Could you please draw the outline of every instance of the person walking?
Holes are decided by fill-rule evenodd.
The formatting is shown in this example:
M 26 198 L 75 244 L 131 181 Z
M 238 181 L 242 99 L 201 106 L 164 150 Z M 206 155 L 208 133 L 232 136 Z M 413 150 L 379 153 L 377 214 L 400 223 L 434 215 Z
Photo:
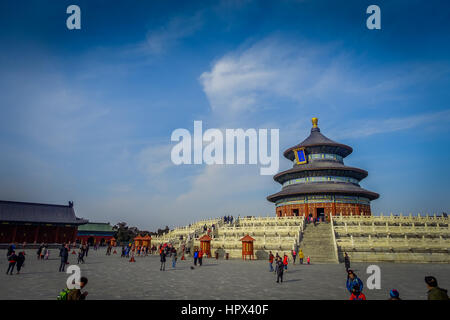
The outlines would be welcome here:
M 37 254 L 37 259 L 39 260 L 41 256 L 41 252 L 43 247 L 43 244 L 41 244 L 38 249 Z
M 347 253 L 345 252 L 344 260 L 344 264 L 346 269 L 347 274 L 348 272 L 348 271 L 350 268 L 350 259 Z
M 303 264 L 304 256 L 303 251 L 300 249 L 298 254 L 299 258 L 300 264 Z
M 11 243 L 8 247 L 6 255 L 8 258 L 12 253 L 14 250 L 15 252 L 15 247 L 14 243 Z
M 283 281 L 284 265 L 281 259 L 282 258 L 278 258 L 276 264 L 277 283 L 278 283 L 281 281 L 281 284 Z
M 59 272 L 65 272 L 65 265 L 67 264 L 68 260 L 69 250 L 68 245 L 66 245 L 62 248 L 61 249 L 60 253 L 61 261 L 59 269 Z
M 425 282 L 428 289 L 427 296 L 428 300 L 449 300 L 448 294 L 446 289 L 439 288 L 438 285 L 437 280 L 435 277 L 431 276 L 426 276 L 425 278 Z
M 78 257 L 78 262 L 76 263 L 80 264 L 80 262 L 85 263 L 84 258 L 85 253 L 84 246 L 83 246 L 79 248 Z
M 172 258 L 172 267 L 174 268 L 176 267 L 177 257 L 177 252 L 174 247 Z
M 8 274 L 13 275 L 13 271 L 16 265 L 18 256 L 16 255 L 14 250 L 13 250 L 8 257 L 8 261 L 9 263 L 8 268 L 6 274 Z
M 197 248 L 196 250 L 195 248 L 193 257 L 194 259 L 194 265 L 197 266 L 198 255 L 199 255 Z
M 40 259 L 43 260 L 44 260 L 46 254 L 48 249 L 47 250 L 47 245 L 44 245 L 41 251 L 40 256 L 41 254 Z
M 293 259 L 293 263 L 295 266 L 295 264 L 297 253 L 295 250 L 292 250 L 291 254 Z
M 90 248 L 89 241 L 85 247 L 85 256 L 88 257 L 88 253 Z
M 285 254 L 284 253 L 283 262 L 284 268 L 286 271 L 287 273 L 288 261 L 288 256 Z
M 273 264 L 274 260 L 274 256 L 270 250 L 269 257 L 269 267 L 270 267 L 269 271 L 272 272 L 274 271 Z
M 199 266 L 203 266 L 202 265 L 203 252 L 201 248 L 200 251 L 198 253 L 198 258 Z
M 160 254 L 160 263 L 161 261 L 160 271 L 165 271 L 166 255 L 165 251 L 163 249 Z
M 348 291 L 352 294 L 353 292 L 353 287 L 357 285 L 358 285 L 358 291 L 359 289 L 362 293 L 363 287 L 363 283 L 357 276 L 353 271 L 354 270 L 349 270 L 347 274 L 347 278 L 346 285 Z
M 17 274 L 20 274 L 20 271 L 23 266 L 24 266 L 25 256 L 24 252 L 22 250 L 17 257 L 17 264 L 16 266 L 17 270 Z

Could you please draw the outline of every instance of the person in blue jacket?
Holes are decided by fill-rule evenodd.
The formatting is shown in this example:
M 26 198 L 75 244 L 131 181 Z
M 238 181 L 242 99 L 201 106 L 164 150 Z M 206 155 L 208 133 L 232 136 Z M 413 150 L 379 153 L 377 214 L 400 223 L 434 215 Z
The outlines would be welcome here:
M 197 266 L 197 261 L 199 257 L 199 254 L 198 249 L 195 249 L 193 257 L 194 259 L 194 265 Z
M 352 270 L 348 270 L 347 280 L 346 284 L 347 290 L 351 293 L 352 293 L 353 287 L 357 284 L 359 287 L 359 291 L 362 292 L 363 288 L 363 283 Z

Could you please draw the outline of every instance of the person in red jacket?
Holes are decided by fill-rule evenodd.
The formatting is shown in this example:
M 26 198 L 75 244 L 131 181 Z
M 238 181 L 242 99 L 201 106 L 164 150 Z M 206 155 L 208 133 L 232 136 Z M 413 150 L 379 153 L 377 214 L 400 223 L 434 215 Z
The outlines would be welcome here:
M 274 271 L 273 264 L 274 260 L 274 256 L 270 250 L 269 255 L 269 260 L 270 272 L 273 272 Z
M 350 300 L 366 300 L 366 299 L 365 295 L 361 292 L 358 284 L 355 284 L 352 289 L 352 296 L 351 294 Z
M 288 261 L 288 257 L 285 253 L 283 259 L 283 261 L 284 268 L 287 272 Z
M 202 262 L 203 252 L 200 248 L 200 251 L 198 253 L 198 258 L 199 266 L 202 266 Z

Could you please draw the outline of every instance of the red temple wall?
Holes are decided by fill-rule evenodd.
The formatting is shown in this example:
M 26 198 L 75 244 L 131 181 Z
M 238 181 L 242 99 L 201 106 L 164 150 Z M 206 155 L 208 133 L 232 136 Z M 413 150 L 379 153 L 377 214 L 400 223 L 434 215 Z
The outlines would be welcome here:
M 294 210 L 297 209 L 299 216 L 312 214 L 313 217 L 317 217 L 317 208 L 324 208 L 325 217 L 326 216 L 328 220 L 331 213 L 334 216 L 342 214 L 346 216 L 351 214 L 356 215 L 371 215 L 370 205 L 363 204 L 343 203 L 325 203 L 317 203 L 297 204 L 287 205 L 276 207 L 276 216 L 295 216 Z
M 77 232 L 77 227 L 73 226 L 70 227 L 64 226 L 26 225 L 2 224 L 0 226 L 0 243 L 9 243 L 13 242 L 18 243 L 53 243 L 74 242 Z

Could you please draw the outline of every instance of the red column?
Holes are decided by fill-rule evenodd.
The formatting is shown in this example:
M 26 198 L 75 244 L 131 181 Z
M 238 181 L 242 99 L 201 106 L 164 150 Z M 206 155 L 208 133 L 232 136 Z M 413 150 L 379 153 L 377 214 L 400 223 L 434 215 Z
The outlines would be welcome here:
M 12 237 L 11 242 L 15 242 L 17 230 L 17 225 L 14 225 L 12 233 Z
M 77 239 L 78 227 L 75 226 L 73 230 L 72 241 L 73 242 L 77 241 Z
M 54 242 L 57 243 L 58 243 L 58 239 L 60 228 L 58 225 L 56 228 L 55 234 L 55 238 Z
M 38 239 L 39 229 L 40 231 L 40 227 L 41 226 L 37 225 L 35 231 L 34 240 L 34 244 L 36 244 Z

